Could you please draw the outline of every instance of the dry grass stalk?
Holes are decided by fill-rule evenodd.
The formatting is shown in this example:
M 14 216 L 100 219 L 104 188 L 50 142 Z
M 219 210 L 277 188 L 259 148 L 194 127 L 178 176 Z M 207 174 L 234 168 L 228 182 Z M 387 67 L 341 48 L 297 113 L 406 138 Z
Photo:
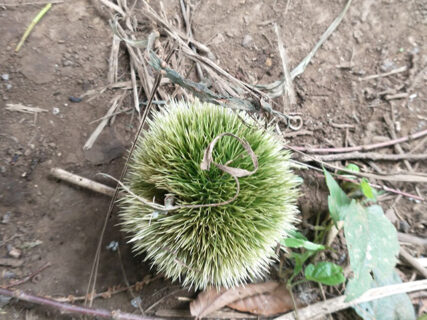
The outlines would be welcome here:
M 116 83 L 118 79 L 118 58 L 121 40 L 117 35 L 113 34 L 112 44 L 109 62 L 109 68 L 108 75 L 107 80 L 108 78 L 108 83 L 111 84 Z
M 367 291 L 360 297 L 349 302 L 345 302 L 346 296 L 342 296 L 314 304 L 298 310 L 298 317 L 301 319 L 318 319 L 327 314 L 336 312 L 363 303 L 387 297 L 392 295 L 416 291 L 427 290 L 427 280 L 419 280 L 421 281 L 416 281 L 404 283 L 385 286 L 384 287 L 374 288 Z M 297 319 L 294 312 L 292 312 L 276 318 L 274 320 L 293 320 Z
M 44 112 L 48 112 L 48 110 L 37 107 L 32 107 L 26 106 L 20 103 L 16 104 L 9 103 L 7 104 L 6 105 L 6 110 L 33 114 L 38 113 Z
M 112 104 L 105 116 L 105 119 L 102 120 L 97 127 L 93 132 L 86 142 L 83 148 L 83 149 L 87 150 L 91 148 L 102 131 L 107 124 L 109 120 L 109 118 L 115 111 L 118 107 L 125 96 L 126 95 L 126 91 L 122 93 L 117 95 L 111 100 Z
M 284 74 L 284 90 L 289 100 L 289 102 L 291 106 L 296 104 L 296 96 L 288 66 L 288 61 L 285 48 L 282 41 L 281 37 L 280 30 L 277 24 L 274 24 L 274 27 L 278 42 L 278 46 L 281 59 L 282 63 L 282 66 Z

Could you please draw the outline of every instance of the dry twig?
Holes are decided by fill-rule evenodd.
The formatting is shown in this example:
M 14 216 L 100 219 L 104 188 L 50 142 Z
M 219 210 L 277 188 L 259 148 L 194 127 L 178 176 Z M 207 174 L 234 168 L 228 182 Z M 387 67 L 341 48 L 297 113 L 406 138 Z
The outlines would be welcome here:
M 111 311 L 104 309 L 98 309 L 79 306 L 66 303 L 58 302 L 54 300 L 26 293 L 20 290 L 16 290 L 14 291 L 6 289 L 0 288 L 0 295 L 16 298 L 16 299 L 40 305 L 51 307 L 63 313 L 79 314 L 83 315 L 96 317 L 100 318 L 122 320 L 158 320 L 159 318 L 147 316 L 142 316 L 126 313 L 124 313 L 119 310 L 115 310 Z
M 336 312 L 363 303 L 387 297 L 392 295 L 416 291 L 425 290 L 427 289 L 427 280 L 416 281 L 385 286 L 371 289 L 367 291 L 360 297 L 346 303 L 346 296 L 342 296 L 314 304 L 298 310 L 298 315 L 303 319 L 318 319 L 327 314 Z M 294 320 L 296 319 L 293 312 L 275 318 L 275 320 Z
M 294 146 L 291 148 L 294 150 L 300 151 L 308 153 L 340 153 L 358 151 L 368 151 L 381 148 L 392 146 L 396 144 L 417 139 L 427 135 L 427 129 L 420 131 L 410 135 L 399 138 L 394 139 L 384 142 L 374 144 L 358 146 L 353 147 L 331 148 L 304 147 Z
M 372 152 L 363 153 L 359 152 L 348 152 L 350 153 L 345 153 L 326 155 L 312 155 L 319 160 L 328 162 L 329 161 L 339 161 L 355 159 L 374 160 L 374 161 L 378 160 L 389 161 L 400 161 L 402 160 L 413 161 L 423 160 L 427 159 L 427 154 L 384 154 Z M 307 159 L 304 160 L 307 161 Z
M 6 110 L 12 111 L 16 111 L 26 113 L 30 113 L 32 114 L 42 112 L 48 112 L 48 110 L 37 107 L 32 107 L 26 106 L 20 103 L 16 104 L 15 104 L 10 103 L 6 104 Z
M 427 269 L 425 268 L 413 257 L 402 247 L 401 246 L 399 253 L 400 257 L 413 267 L 416 271 L 426 279 L 427 279 Z
M 115 189 L 100 183 L 91 180 L 74 174 L 62 169 L 58 168 L 52 168 L 49 173 L 54 177 L 58 179 L 66 181 L 70 183 L 98 193 L 100 193 L 111 197 L 114 195 Z
M 395 74 L 403 72 L 407 70 L 407 67 L 405 66 L 398 68 L 386 73 L 372 75 L 361 78 L 359 78 L 359 81 L 364 81 L 378 78 L 385 77 Z

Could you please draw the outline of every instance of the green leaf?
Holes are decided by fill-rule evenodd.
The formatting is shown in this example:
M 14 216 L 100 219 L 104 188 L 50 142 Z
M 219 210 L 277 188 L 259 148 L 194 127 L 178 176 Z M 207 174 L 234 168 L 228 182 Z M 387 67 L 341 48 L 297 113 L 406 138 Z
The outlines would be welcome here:
M 384 298 L 375 300 L 357 305 L 353 307 L 359 316 L 366 320 L 376 319 L 377 320 L 398 320 L 402 319 L 409 320 L 415 320 L 416 318 L 413 306 L 407 294 L 397 294 Z M 397 284 L 402 282 L 395 270 L 389 275 L 384 277 L 380 271 L 376 267 L 373 271 L 374 279 L 371 284 L 371 288 L 381 287 L 388 285 Z
M 355 172 L 360 172 L 360 168 L 356 165 L 351 163 L 347 165 L 346 168 L 347 170 Z
M 368 180 L 365 178 L 364 178 L 361 180 L 360 187 L 364 195 L 369 199 L 375 200 L 375 196 L 373 190 L 369 184 Z
M 373 269 L 380 270 L 380 276 L 384 277 L 388 275 L 393 271 L 397 260 L 396 257 L 399 251 L 399 245 L 396 230 L 389 220 L 385 217 L 381 207 L 377 205 L 365 208 L 354 200 L 350 204 L 346 209 L 344 227 L 345 236 L 349 253 L 351 267 L 354 273 L 354 278 L 349 281 L 346 289 L 347 301 L 351 300 L 358 297 L 371 287 L 372 280 L 371 272 Z
M 292 278 L 298 274 L 301 271 L 304 264 L 306 260 L 310 258 L 311 256 L 315 254 L 315 251 L 307 251 L 301 254 L 293 252 L 291 255 L 292 259 L 293 257 L 295 261 L 295 266 L 293 272 Z
M 293 238 L 305 240 L 308 240 L 302 233 L 295 230 L 292 230 L 288 232 L 288 236 L 289 238 Z
M 279 242 L 284 246 L 290 248 L 305 248 L 305 249 L 313 251 L 323 250 L 326 248 L 322 245 L 311 242 L 307 240 L 292 238 L 285 238 L 287 239 L 283 239 Z
M 315 265 L 309 264 L 305 269 L 305 275 L 306 279 L 328 285 L 337 285 L 344 282 L 346 280 L 341 267 L 331 262 L 321 262 Z
M 336 222 L 344 219 L 343 213 L 343 209 L 350 204 L 350 199 L 345 193 L 339 186 L 330 173 L 324 169 L 324 173 L 325 175 L 326 181 L 330 194 L 328 197 L 328 205 L 331 217 Z

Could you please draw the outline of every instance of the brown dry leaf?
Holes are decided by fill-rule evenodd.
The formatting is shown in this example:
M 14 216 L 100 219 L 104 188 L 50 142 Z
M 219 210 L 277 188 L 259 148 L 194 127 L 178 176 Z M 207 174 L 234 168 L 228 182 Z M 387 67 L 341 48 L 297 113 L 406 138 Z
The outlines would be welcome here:
M 219 289 L 214 288 L 210 288 L 200 293 L 196 299 L 190 303 L 190 309 L 191 315 L 199 318 L 207 315 L 212 312 L 217 310 L 237 300 L 244 299 L 248 297 L 274 291 L 279 285 L 279 283 L 274 281 L 269 281 L 269 282 L 254 284 L 250 284 L 245 286 L 228 289 L 223 288 Z
M 229 307 L 236 310 L 243 312 L 247 312 L 252 313 L 258 315 L 266 316 L 270 316 L 281 313 L 285 313 L 289 311 L 294 309 L 291 296 L 285 285 L 286 284 L 281 284 L 272 291 L 263 293 L 237 300 L 227 305 Z

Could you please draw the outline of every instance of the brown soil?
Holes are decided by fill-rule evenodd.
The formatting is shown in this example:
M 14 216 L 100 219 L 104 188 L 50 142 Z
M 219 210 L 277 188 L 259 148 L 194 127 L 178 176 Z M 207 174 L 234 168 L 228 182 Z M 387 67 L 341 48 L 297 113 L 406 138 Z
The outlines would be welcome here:
M 109 183 L 95 174 L 105 172 L 117 177 L 124 163 L 123 156 L 134 136 L 137 120 L 128 113 L 120 115 L 102 134 L 90 151 L 84 151 L 82 146 L 96 126 L 92 121 L 104 116 L 110 105 L 112 93 L 108 91 L 92 102 L 70 103 L 69 98 L 106 85 L 112 33 L 107 23 L 90 1 L 78 0 L 55 5 L 36 26 L 18 54 L 14 49 L 22 34 L 41 6 L 0 6 L 0 75 L 8 75 L 8 80 L 0 80 L 0 171 L 0 257 L 7 257 L 11 247 L 22 248 L 22 266 L 14 268 L 0 266 L 0 271 L 11 271 L 19 278 L 34 271 L 49 261 L 52 265 L 33 281 L 24 284 L 19 288 L 38 294 L 54 296 L 84 295 L 100 231 L 109 202 L 108 198 L 49 178 L 49 168 L 59 167 L 92 179 Z M 398 136 L 404 136 L 426 128 L 427 114 L 426 70 L 427 58 L 427 3 L 422 0 L 407 1 L 391 0 L 378 1 L 360 0 L 353 3 L 342 23 L 316 55 L 304 73 L 294 81 L 298 102 L 295 107 L 282 109 L 286 112 L 300 113 L 304 120 L 304 129 L 314 132 L 311 136 L 298 136 L 289 140 L 291 145 L 345 146 L 346 130 L 332 124 L 349 124 L 354 126 L 346 133 L 357 146 L 390 138 L 383 116 L 394 110 L 394 118 L 399 124 Z M 282 69 L 272 22 L 279 23 L 291 66 L 295 66 L 311 49 L 345 4 L 343 0 L 325 1 L 263 1 L 247 0 L 235 1 L 209 0 L 197 2 L 192 24 L 195 38 L 210 47 L 220 65 L 231 74 L 250 83 L 269 83 L 281 77 Z M 155 273 L 138 257 L 133 257 L 114 215 L 109 224 L 104 242 L 98 280 L 98 292 L 124 282 L 117 253 L 104 248 L 112 241 L 119 241 L 123 265 L 131 284 Z M 394 204 L 402 231 L 426 236 L 426 205 L 412 201 L 404 197 L 397 202 L 395 195 L 382 203 L 385 210 Z M 306 182 L 301 207 L 305 219 L 326 209 L 324 180 L 302 172 Z M 70 318 L 25 304 L 12 303 L 4 308 L 3 319 L 65 319 Z M 160 278 L 141 289 L 142 307 L 146 308 L 180 287 Z M 127 293 L 94 301 L 97 307 L 136 312 Z M 36 116 L 6 110 L 6 103 L 20 103 L 49 110 Z M 155 309 L 185 307 L 177 296 L 193 296 L 192 292 L 184 290 L 158 304 Z M 182 24 L 178 1 L 163 1 L 170 20 Z M 369 81 L 358 81 L 360 77 L 389 71 L 405 65 L 409 71 Z M 378 93 L 387 90 L 392 93 L 407 92 L 412 97 L 386 102 Z M 378 162 L 378 169 L 392 173 L 408 169 L 402 164 Z M 414 184 L 395 184 L 394 187 L 417 194 Z M 419 141 L 402 144 L 403 151 L 409 152 Z M 426 172 L 426 164 L 412 164 L 417 172 Z M 128 80 L 128 70 L 120 69 L 120 75 Z M 426 194 L 426 186 L 418 185 L 418 192 Z M 123 103 L 133 106 L 130 95 Z M 416 153 L 426 152 L 424 144 Z M 359 162 L 367 170 L 373 170 L 365 163 Z

